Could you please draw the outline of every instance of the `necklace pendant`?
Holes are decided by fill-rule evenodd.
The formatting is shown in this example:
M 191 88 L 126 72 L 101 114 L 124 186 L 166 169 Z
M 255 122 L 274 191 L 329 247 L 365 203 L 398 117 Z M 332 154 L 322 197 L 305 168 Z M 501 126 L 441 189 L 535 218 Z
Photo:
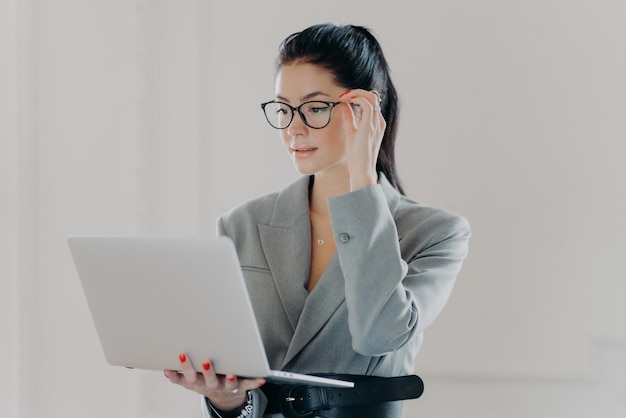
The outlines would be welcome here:
M 322 239 L 318 239 L 317 242 L 317 244 L 321 246 L 322 245 L 326 242 Z

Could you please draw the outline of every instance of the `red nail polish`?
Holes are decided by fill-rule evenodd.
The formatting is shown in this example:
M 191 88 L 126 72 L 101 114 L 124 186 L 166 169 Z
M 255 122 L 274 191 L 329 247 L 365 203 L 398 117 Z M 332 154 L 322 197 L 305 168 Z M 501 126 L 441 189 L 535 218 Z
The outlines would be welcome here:
M 350 99 L 355 99 L 358 97 L 356 96 L 351 96 Z
M 211 367 L 211 366 L 210 362 L 206 362 L 202 364 L 202 368 L 206 371 L 209 371 Z
M 235 381 L 236 377 L 234 376 L 229 376 L 228 375 L 227 380 L 231 382 Z
M 180 354 L 179 357 L 179 359 L 181 363 L 185 363 L 187 358 L 185 354 Z
M 351 90 L 349 90 L 343 93 L 339 96 L 340 99 L 347 94 L 351 92 Z

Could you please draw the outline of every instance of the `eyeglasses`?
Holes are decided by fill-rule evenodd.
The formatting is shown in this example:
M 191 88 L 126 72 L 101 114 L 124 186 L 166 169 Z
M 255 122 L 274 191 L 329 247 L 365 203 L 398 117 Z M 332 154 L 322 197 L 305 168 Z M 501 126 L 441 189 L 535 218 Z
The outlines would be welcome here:
M 293 120 L 295 112 L 299 114 L 303 122 L 309 127 L 315 129 L 322 129 L 330 123 L 332 108 L 343 102 L 308 101 L 303 103 L 297 107 L 293 107 L 286 103 L 278 101 L 270 101 L 260 104 L 263 110 L 266 118 L 270 125 L 277 129 L 285 129 L 289 127 Z

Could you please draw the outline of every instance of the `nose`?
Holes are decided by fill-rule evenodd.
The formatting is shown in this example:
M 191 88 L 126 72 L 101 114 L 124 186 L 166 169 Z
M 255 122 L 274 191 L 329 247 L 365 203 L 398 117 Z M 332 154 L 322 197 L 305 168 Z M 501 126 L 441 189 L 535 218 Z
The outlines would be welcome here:
M 294 136 L 305 133 L 308 128 L 304 122 L 302 115 L 298 111 L 294 112 L 294 116 L 290 125 L 287 129 L 289 135 Z

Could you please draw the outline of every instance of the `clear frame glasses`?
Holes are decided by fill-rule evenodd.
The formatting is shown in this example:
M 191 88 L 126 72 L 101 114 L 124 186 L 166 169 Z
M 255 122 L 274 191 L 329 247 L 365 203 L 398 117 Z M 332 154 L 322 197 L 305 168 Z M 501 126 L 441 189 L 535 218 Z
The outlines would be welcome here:
M 332 110 L 336 106 L 342 102 L 311 101 L 305 102 L 297 107 L 293 107 L 286 103 L 279 101 L 272 100 L 261 104 L 262 109 L 269 124 L 276 129 L 287 129 L 291 124 L 296 112 L 299 114 L 303 122 L 309 127 L 313 129 L 321 129 L 325 127 L 330 123 Z

